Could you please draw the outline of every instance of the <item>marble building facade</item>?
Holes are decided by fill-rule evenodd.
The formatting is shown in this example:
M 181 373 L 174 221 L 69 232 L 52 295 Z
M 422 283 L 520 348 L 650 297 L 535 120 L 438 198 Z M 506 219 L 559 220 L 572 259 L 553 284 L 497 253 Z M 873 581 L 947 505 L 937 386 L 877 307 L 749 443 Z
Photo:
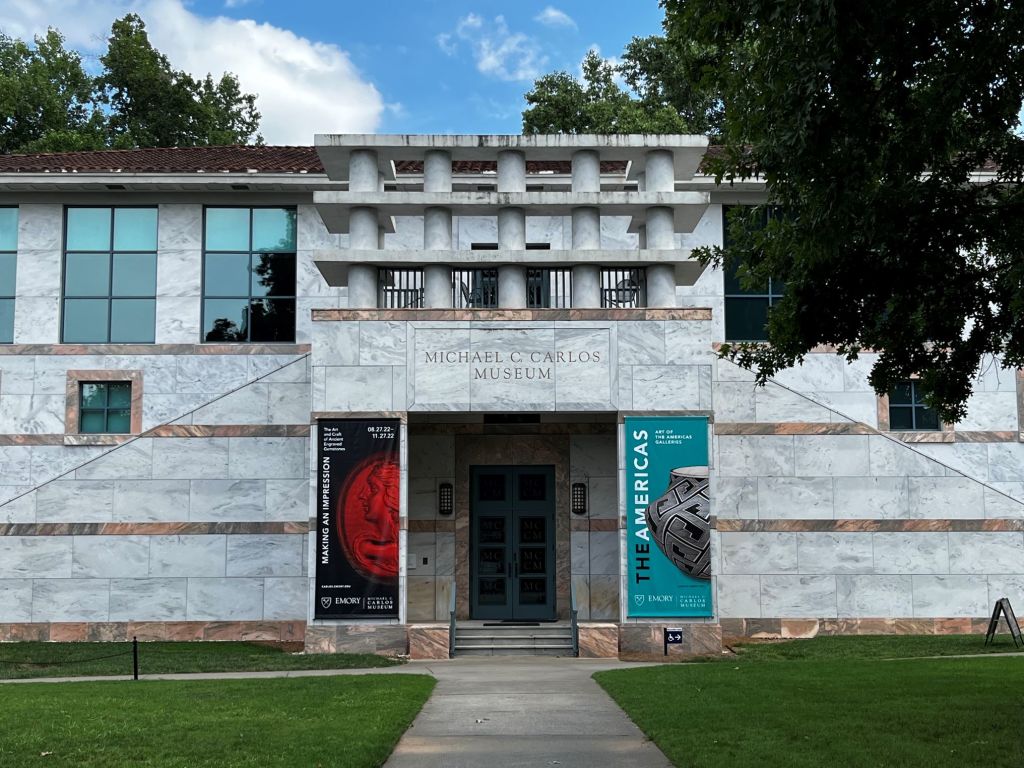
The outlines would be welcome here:
M 8 343 L 0 343 L 0 639 L 239 638 L 305 641 L 308 649 L 398 652 L 444 646 L 453 588 L 458 619 L 471 618 L 470 467 L 551 465 L 555 476 L 554 609 L 564 620 L 575 597 L 585 654 L 660 652 L 660 627 L 684 625 L 691 650 L 714 648 L 725 636 L 837 633 L 977 631 L 1000 596 L 1024 605 L 1024 454 L 1020 374 L 993 361 L 978 372 L 967 418 L 957 425 L 895 430 L 891 404 L 868 385 L 871 354 L 849 363 L 823 348 L 761 389 L 750 374 L 717 357 L 730 309 L 726 276 L 691 259 L 692 247 L 723 242 L 724 207 L 763 200 L 758 181 L 720 188 L 698 170 L 708 142 L 702 137 L 620 137 L 326 136 L 309 148 L 244 148 L 92 153 L 0 160 L 0 254 L 13 253 L 13 313 Z M 630 618 L 625 600 L 623 417 L 662 414 L 709 418 L 714 617 L 698 620 Z M 312 619 L 316 421 L 353 416 L 400 419 L 402 460 L 399 620 L 327 622 Z M 156 209 L 152 339 L 128 342 L 72 340 L 68 211 L 77 207 Z M 211 324 L 211 209 L 288 210 L 294 255 L 293 330 L 287 339 L 221 338 Z M 124 432 L 82 432 L 84 384 L 131 381 L 130 427 Z M 587 487 L 586 514 L 569 512 L 571 485 Z M 439 512 L 439 488 L 454 489 L 453 514 Z

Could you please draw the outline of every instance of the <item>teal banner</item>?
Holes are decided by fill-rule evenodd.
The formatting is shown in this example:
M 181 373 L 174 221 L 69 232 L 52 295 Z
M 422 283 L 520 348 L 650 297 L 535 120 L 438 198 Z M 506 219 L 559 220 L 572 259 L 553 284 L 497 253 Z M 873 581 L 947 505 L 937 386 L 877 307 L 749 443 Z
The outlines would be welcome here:
M 702 417 L 627 417 L 625 421 L 626 498 L 628 522 L 628 617 L 712 617 L 710 558 L 710 512 L 708 492 L 708 421 Z

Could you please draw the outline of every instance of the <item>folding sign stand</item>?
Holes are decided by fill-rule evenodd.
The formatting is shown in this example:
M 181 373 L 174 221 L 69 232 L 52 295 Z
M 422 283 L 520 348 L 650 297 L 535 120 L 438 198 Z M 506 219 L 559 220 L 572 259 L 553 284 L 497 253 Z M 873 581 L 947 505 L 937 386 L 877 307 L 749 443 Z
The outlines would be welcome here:
M 1008 599 L 1004 597 L 996 601 L 986 636 L 985 645 L 987 645 L 994 641 L 997 630 L 1000 614 L 1004 617 L 1009 628 L 1015 647 L 1019 644 L 1024 645 L 1024 638 L 1022 638 L 1021 629 Z

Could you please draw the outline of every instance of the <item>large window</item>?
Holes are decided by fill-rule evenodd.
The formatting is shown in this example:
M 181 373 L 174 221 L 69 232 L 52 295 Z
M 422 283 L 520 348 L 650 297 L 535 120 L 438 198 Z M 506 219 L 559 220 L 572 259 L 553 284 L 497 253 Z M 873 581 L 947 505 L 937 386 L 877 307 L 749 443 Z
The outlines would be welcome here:
M 152 343 L 155 339 L 155 312 L 157 241 L 157 209 L 153 207 L 67 207 L 65 226 L 64 293 L 62 341 L 69 343 Z
M 80 382 L 79 411 L 79 432 L 83 434 L 125 434 L 131 432 L 131 413 L 132 385 L 130 381 L 102 382 Z
M 917 382 L 910 380 L 897 384 L 889 393 L 889 429 L 896 431 L 936 431 L 940 429 L 940 424 L 937 412 L 925 404 Z
M 749 289 L 742 287 L 738 274 L 738 264 L 725 266 L 724 292 L 725 296 L 725 339 L 729 341 L 763 341 L 767 339 L 767 323 L 769 311 L 782 297 L 784 290 L 783 281 L 770 278 L 766 283 Z M 728 221 L 730 206 L 723 209 L 724 225 L 724 244 L 727 249 L 731 243 Z M 764 209 L 763 224 L 767 222 L 768 210 Z
M 292 342 L 295 338 L 296 294 L 296 211 L 292 208 L 271 207 L 249 208 L 207 207 L 205 211 L 204 241 L 203 340 L 209 342 Z
M 0 207 L 0 343 L 13 343 L 14 312 L 16 279 L 16 262 L 18 209 L 14 207 Z

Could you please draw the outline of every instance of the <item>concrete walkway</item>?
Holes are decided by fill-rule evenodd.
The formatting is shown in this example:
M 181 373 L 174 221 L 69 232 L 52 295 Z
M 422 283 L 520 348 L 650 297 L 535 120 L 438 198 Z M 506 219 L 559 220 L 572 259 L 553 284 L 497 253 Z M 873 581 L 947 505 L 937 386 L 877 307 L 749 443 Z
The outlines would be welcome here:
M 532 657 L 459 658 L 430 664 L 430 672 L 439 680 L 434 693 L 397 746 L 384 768 L 513 768 L 543 766 L 571 768 L 671 768 L 671 763 L 590 677 L 599 670 L 640 666 L 611 660 L 591 660 Z

